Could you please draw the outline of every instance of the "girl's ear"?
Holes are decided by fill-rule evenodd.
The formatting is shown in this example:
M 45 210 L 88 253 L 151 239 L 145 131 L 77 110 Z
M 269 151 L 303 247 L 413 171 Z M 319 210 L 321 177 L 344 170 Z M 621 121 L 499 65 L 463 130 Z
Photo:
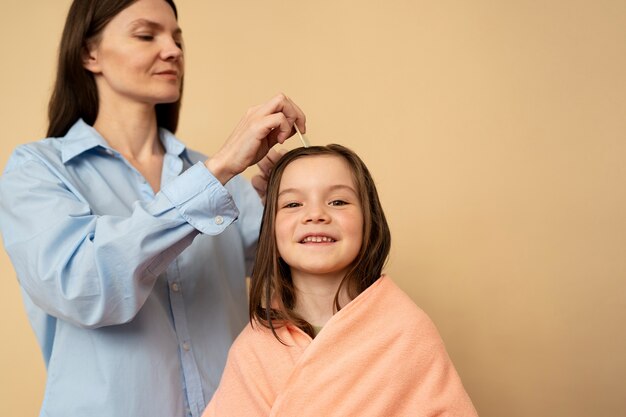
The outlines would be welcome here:
M 98 49 L 96 45 L 92 42 L 88 42 L 86 46 L 83 47 L 82 52 L 82 59 L 83 67 L 92 73 L 97 74 L 101 72 L 101 70 L 98 59 Z

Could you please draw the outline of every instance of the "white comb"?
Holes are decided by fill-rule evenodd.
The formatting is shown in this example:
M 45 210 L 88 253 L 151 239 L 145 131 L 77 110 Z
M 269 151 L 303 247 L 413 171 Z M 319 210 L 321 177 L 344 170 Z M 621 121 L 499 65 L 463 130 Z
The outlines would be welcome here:
M 297 133 L 304 147 L 307 148 L 310 146 L 309 140 L 300 132 L 296 124 L 294 122 L 294 126 Z

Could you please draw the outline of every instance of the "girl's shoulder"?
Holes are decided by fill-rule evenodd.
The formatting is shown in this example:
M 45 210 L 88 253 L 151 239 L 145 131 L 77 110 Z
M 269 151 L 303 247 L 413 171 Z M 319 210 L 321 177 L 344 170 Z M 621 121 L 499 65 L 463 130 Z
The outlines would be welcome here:
M 360 326 L 368 327 L 372 332 L 377 332 L 381 329 L 385 329 L 385 333 L 399 335 L 414 332 L 422 340 L 440 344 L 440 335 L 433 321 L 425 311 L 420 308 L 406 292 L 402 289 L 387 275 L 383 274 L 379 279 L 339 312 L 342 317 L 336 321 L 341 321 L 346 326 L 356 326 L 360 323 L 368 323 Z
M 276 336 L 271 329 L 255 321 L 254 323 L 248 323 L 232 344 L 230 355 L 241 355 L 246 357 L 255 352 L 272 351 L 276 352 L 284 350 L 288 351 L 299 352 L 306 348 L 311 343 L 311 338 L 302 331 L 296 327 L 288 324 L 278 325 L 275 328 Z
M 278 343 L 278 341 L 273 334 L 271 329 L 257 322 L 248 322 L 248 323 L 234 341 L 232 347 L 235 348 L 242 348 L 248 346 L 257 346 L 260 344 L 272 343 L 274 342 Z M 282 334 L 282 328 L 278 326 L 277 331 Z

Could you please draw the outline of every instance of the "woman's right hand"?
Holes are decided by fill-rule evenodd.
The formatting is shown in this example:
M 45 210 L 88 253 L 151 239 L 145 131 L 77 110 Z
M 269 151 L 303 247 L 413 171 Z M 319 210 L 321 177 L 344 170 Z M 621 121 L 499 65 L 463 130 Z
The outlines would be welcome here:
M 296 124 L 303 134 L 306 130 L 306 119 L 304 113 L 293 101 L 283 94 L 279 94 L 267 102 L 250 108 L 246 113 L 230 136 L 214 156 L 205 162 L 206 166 L 217 179 L 223 184 L 227 182 L 234 176 L 242 172 L 248 167 L 255 164 L 261 160 L 276 143 L 283 143 L 296 132 L 292 125 Z

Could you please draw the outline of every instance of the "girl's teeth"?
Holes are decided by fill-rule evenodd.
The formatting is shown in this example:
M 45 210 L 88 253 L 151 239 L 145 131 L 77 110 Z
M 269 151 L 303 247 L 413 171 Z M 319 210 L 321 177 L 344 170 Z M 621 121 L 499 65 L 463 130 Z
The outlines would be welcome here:
M 326 242 L 333 242 L 333 239 L 323 236 L 308 236 L 302 241 L 305 242 L 313 242 L 317 243 Z

